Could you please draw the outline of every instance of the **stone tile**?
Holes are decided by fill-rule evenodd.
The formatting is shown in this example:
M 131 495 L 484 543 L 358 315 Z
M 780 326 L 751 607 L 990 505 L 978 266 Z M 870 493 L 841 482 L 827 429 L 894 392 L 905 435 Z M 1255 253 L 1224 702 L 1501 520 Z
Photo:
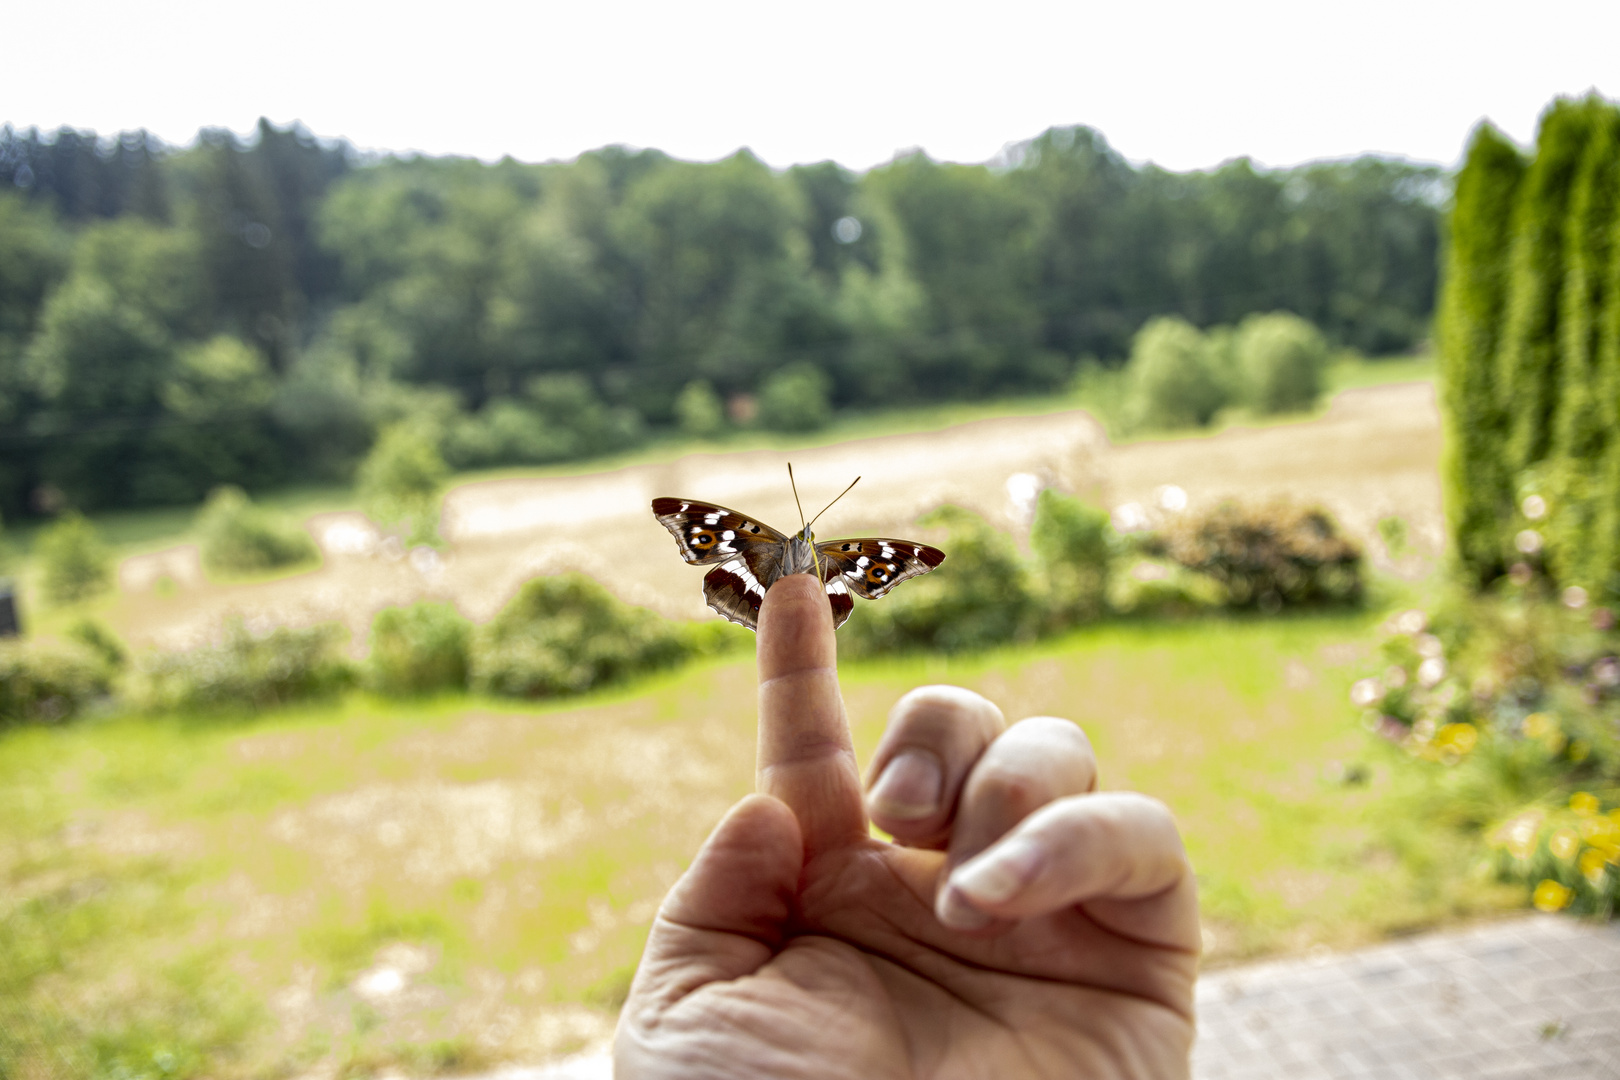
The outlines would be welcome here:
M 1329 960 L 1278 962 L 1211 974 L 1200 986 L 1200 1027 L 1207 1045 L 1223 1047 L 1221 1075 L 1269 1078 L 1284 1061 L 1288 1077 L 1327 1075 L 1339 1080 L 1486 1077 L 1509 1080 L 1555 1074 L 1569 1080 L 1614 1080 L 1620 1076 L 1620 927 L 1538 916 L 1404 941 Z M 1543 1039 L 1543 1026 L 1554 1019 L 1566 1025 L 1559 1038 Z M 1254 1024 L 1252 1004 L 1271 1002 L 1264 1025 Z M 1197 1060 L 1195 1077 L 1213 1080 Z

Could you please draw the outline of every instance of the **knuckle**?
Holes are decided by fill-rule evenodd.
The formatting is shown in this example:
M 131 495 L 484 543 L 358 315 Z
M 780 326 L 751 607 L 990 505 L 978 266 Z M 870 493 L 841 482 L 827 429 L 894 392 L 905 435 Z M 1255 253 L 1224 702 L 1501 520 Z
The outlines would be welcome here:
M 1050 794 L 1046 784 L 1036 777 L 1005 762 L 984 762 L 974 774 L 968 798 L 975 809 L 1001 817 L 1020 820 L 1050 800 Z
M 1006 737 L 1034 743 L 1053 751 L 1077 756 L 1090 760 L 1094 755 L 1090 741 L 1081 728 L 1070 720 L 1049 716 L 1036 716 L 1020 720 L 1009 728 Z
M 1000 731 L 1005 726 L 1000 710 L 989 700 L 967 689 L 946 685 L 932 685 L 913 689 L 904 695 L 890 711 L 890 727 L 944 735 L 964 727 L 992 734 Z

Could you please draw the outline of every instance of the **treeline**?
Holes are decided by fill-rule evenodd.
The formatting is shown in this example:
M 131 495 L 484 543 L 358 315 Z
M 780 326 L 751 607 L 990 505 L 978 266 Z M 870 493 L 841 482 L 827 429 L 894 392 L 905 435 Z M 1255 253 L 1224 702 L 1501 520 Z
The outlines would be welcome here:
M 1082 358 L 1122 363 L 1137 329 L 1152 316 L 1172 313 L 1200 326 L 1235 323 L 1254 311 L 1291 311 L 1320 326 L 1334 343 L 1377 354 L 1405 349 L 1424 337 L 1433 301 L 1443 177 L 1434 169 L 1373 158 L 1268 173 L 1242 159 L 1205 174 L 1132 167 L 1089 128 L 1051 129 L 993 166 L 940 165 L 917 153 L 860 176 L 829 163 L 774 172 L 745 152 L 709 165 L 614 146 L 547 166 L 424 158 L 365 160 L 344 145 L 262 122 L 251 141 L 208 130 L 188 149 L 167 148 L 143 132 L 102 140 L 86 133 L 0 130 L 0 512 L 193 501 L 221 482 L 257 487 L 295 479 L 346 478 L 385 425 L 426 417 L 454 467 L 552 461 L 612 451 L 667 425 L 706 435 L 735 424 L 812 428 L 838 409 L 1051 389 L 1065 384 Z
M 1461 565 L 1475 584 L 1486 584 L 1509 570 L 1522 579 L 1545 568 L 1556 582 L 1611 602 L 1620 595 L 1620 214 L 1620 108 L 1595 96 L 1555 102 L 1542 117 L 1533 154 L 1528 158 L 1488 123 L 1477 129 L 1457 181 L 1440 325 L 1444 402 L 1451 442 L 1446 467 L 1448 517 Z

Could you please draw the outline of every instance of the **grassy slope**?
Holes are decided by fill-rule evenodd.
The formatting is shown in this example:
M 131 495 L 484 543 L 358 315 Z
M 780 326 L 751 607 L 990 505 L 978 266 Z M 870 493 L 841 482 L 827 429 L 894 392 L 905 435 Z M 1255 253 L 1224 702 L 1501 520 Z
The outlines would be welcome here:
M 753 783 L 752 663 L 738 658 L 565 707 L 536 710 L 456 699 L 402 706 L 360 699 L 237 723 L 123 720 L 0 734 L 0 997 L 0 1075 L 27 1075 L 46 1050 L 7 1045 L 6 1030 L 81 1054 L 81 1075 L 121 1063 L 138 1073 L 167 1053 L 179 1072 L 262 1075 L 323 1060 L 361 1072 L 392 1062 L 414 1069 L 465 1068 L 500 1057 L 553 1055 L 600 1031 L 635 962 L 653 906 L 721 813 Z M 1414 822 L 1392 833 L 1384 816 L 1389 770 L 1374 760 L 1366 785 L 1338 779 L 1370 749 L 1345 703 L 1346 688 L 1366 661 L 1366 615 L 1099 627 L 1039 646 L 962 660 L 931 658 L 851 665 L 843 675 L 859 753 L 866 760 L 895 698 L 922 681 L 949 681 L 977 688 L 1002 704 L 1010 717 L 1049 712 L 1081 722 L 1099 749 L 1105 786 L 1141 789 L 1166 800 L 1178 814 L 1198 871 L 1213 960 L 1356 942 L 1493 904 L 1458 874 L 1469 853 Z M 356 977 L 381 961 L 408 971 L 408 989 L 378 1002 L 356 993 Z

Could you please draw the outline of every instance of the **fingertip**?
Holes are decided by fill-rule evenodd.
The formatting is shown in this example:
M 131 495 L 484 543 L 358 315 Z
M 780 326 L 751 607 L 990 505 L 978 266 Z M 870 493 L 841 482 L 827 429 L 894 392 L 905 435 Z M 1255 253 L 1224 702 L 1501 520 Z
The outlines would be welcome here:
M 795 574 L 778 579 L 767 591 L 761 606 L 758 624 L 758 653 L 761 681 L 802 670 L 835 667 L 836 649 L 831 609 L 821 582 L 810 574 Z

